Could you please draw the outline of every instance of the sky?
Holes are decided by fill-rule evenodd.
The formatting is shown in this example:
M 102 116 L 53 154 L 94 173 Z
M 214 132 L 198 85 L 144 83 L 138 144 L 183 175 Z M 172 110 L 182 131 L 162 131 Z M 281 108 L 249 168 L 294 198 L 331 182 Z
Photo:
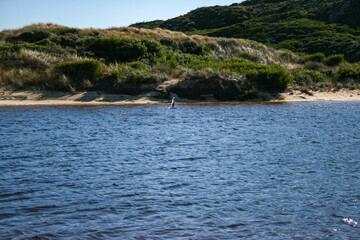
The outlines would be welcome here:
M 226 5 L 242 2 L 244 0 L 126 0 L 32 0 L 0 0 L 0 30 L 20 28 L 24 26 L 36 23 L 52 23 L 70 27 L 83 28 L 98 28 L 121 27 L 128 26 L 133 23 L 156 20 L 165 20 L 185 14 L 194 9 L 205 6 Z

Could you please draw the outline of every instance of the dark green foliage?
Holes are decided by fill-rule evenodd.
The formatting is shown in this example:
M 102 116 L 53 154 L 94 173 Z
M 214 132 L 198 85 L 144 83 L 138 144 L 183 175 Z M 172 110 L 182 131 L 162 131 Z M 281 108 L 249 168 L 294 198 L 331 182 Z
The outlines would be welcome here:
M 15 44 L 13 45 L 4 45 L 0 46 L 0 52 L 11 52 L 20 53 L 22 49 L 28 49 L 40 51 L 45 51 L 50 49 L 50 47 L 49 46 L 45 46 L 34 44 Z
M 73 61 L 61 63 L 55 65 L 55 72 L 62 74 L 66 76 L 75 84 L 76 88 L 83 88 L 83 84 L 84 80 L 88 80 L 92 82 L 96 82 L 100 76 L 102 67 L 102 63 L 96 60 L 80 60 L 78 61 Z
M 145 64 L 139 61 L 135 61 L 137 62 L 130 63 L 129 66 L 134 69 L 141 70 L 145 70 L 147 67 Z
M 179 84 L 173 87 L 172 87 L 170 91 L 178 95 L 179 97 L 193 99 L 204 99 L 204 95 L 213 95 L 215 99 L 223 101 L 236 100 L 241 100 L 248 99 L 253 97 L 253 95 L 246 95 L 245 91 L 244 91 L 242 83 L 229 80 L 220 79 L 215 77 L 213 78 L 204 79 L 200 79 L 194 78 L 196 79 L 185 80 L 186 84 Z
M 67 34 L 52 37 L 50 40 L 54 43 L 63 47 L 70 47 L 74 48 L 78 46 L 81 46 L 82 44 L 81 40 L 78 35 L 71 33 L 65 33 Z
M 149 66 L 144 64 L 141 62 L 137 61 L 132 63 L 123 64 L 119 66 L 118 74 L 119 80 L 120 78 L 122 85 L 123 83 L 130 84 L 148 84 L 155 83 L 159 82 L 163 80 L 156 74 L 151 72 Z
M 80 31 L 80 29 L 75 28 L 71 28 L 66 27 L 62 28 L 57 28 L 50 30 L 51 32 L 56 34 L 59 35 L 65 35 L 70 33 L 71 34 L 78 34 Z
M 323 74 L 317 71 L 309 70 L 297 70 L 292 72 L 293 78 L 295 83 L 299 85 L 305 85 L 303 84 L 309 85 L 314 83 L 325 82 L 329 81 L 329 80 L 326 75 Z
M 8 42 L 14 43 L 19 42 L 23 42 L 34 43 L 50 37 L 51 35 L 51 34 L 48 30 L 44 29 L 32 29 L 31 31 L 27 31 L 22 33 L 18 36 L 15 36 L 9 37 L 5 40 Z
M 327 58 L 326 57 L 323 53 L 315 53 L 315 54 L 303 56 L 306 61 L 312 61 L 316 62 L 323 63 L 329 66 L 336 66 L 343 62 L 345 62 L 344 55 L 342 54 L 336 54 L 332 55 Z
M 184 16 L 183 16 L 165 21 L 154 21 L 147 23 L 138 23 L 131 26 L 138 27 L 143 27 L 154 28 L 156 27 L 165 28 L 177 31 L 192 31 L 196 29 L 209 29 L 223 27 L 233 24 L 234 22 L 241 21 L 248 19 L 251 13 L 244 8 L 239 6 L 232 7 L 232 8 L 220 6 L 213 6 L 215 7 L 201 8 L 197 9 Z
M 340 54 L 335 54 L 337 55 L 332 55 L 326 59 L 326 64 L 330 66 L 336 66 L 343 62 L 345 62 L 344 55 Z
M 21 53 L 19 52 L 23 49 L 23 45 L 19 44 L 14 44 L 16 45 L 4 45 L 0 46 L 0 53 L 10 52 Z
M 207 35 L 217 37 L 232 37 L 250 39 L 281 49 L 282 48 L 288 49 L 294 52 L 303 52 L 310 54 L 321 52 L 328 56 L 335 54 L 344 54 L 345 59 L 355 62 L 360 60 L 360 1 L 355 0 L 248 0 L 238 4 L 234 4 L 230 6 L 200 8 L 190 12 L 185 15 L 165 21 L 135 24 L 132 26 L 153 28 L 158 27 L 172 30 L 181 31 L 191 34 Z
M 278 66 L 268 66 L 266 67 L 268 68 L 255 71 L 248 71 L 246 74 L 247 78 L 254 82 L 260 90 L 271 91 L 277 92 L 285 90 L 288 86 L 292 79 L 292 76 L 287 72 L 285 70 Z
M 100 36 L 100 32 L 96 30 L 92 30 L 94 31 L 89 32 L 87 35 L 91 37 L 99 37 Z
M 102 58 L 109 62 L 127 62 L 140 60 L 141 58 L 154 56 L 160 53 L 160 44 L 153 41 L 147 40 L 130 39 L 120 38 L 101 38 L 96 40 L 93 44 L 88 47 L 88 50 L 94 53 L 97 58 Z
M 281 91 L 285 90 L 292 79 L 292 76 L 282 68 L 279 66 L 270 66 L 262 64 L 252 63 L 245 60 L 241 58 L 237 58 L 225 59 L 221 61 L 215 60 L 209 57 L 198 56 L 190 55 L 185 55 L 178 56 L 179 63 L 184 65 L 190 68 L 197 69 L 204 69 L 208 68 L 218 70 L 226 70 L 230 72 L 246 75 L 251 84 L 256 85 L 259 89 L 267 91 Z
M 349 67 L 342 68 L 339 70 L 337 76 L 336 74 L 336 79 L 340 81 L 353 80 L 360 82 L 360 65 L 358 64 L 354 64 L 353 66 Z
M 160 40 L 160 44 L 161 44 L 168 47 L 172 50 L 174 50 L 178 49 L 178 43 L 173 40 L 169 38 L 164 38 Z
M 182 42 L 178 45 L 180 50 L 184 53 L 186 53 L 198 55 L 205 55 L 208 51 L 209 53 L 209 49 L 204 46 L 204 45 L 196 43 L 196 42 L 189 40 Z
M 44 39 L 35 43 L 38 45 L 45 46 L 55 46 L 56 44 L 49 39 Z
M 360 2 L 357 0 L 348 0 L 346 1 L 334 1 L 329 5 L 323 8 L 318 12 L 317 17 L 327 22 L 348 24 L 349 25 L 353 27 L 360 27 Z
M 317 62 L 324 63 L 326 59 L 326 56 L 322 53 L 314 53 L 316 54 L 309 55 L 305 57 L 305 60 L 309 61 L 313 61 Z

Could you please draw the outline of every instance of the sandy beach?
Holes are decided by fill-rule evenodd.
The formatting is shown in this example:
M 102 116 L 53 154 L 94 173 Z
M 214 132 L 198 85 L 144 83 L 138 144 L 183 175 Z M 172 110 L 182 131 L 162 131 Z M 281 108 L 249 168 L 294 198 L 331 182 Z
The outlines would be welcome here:
M 41 91 L 29 91 L 31 90 L 13 91 L 1 89 L 0 94 L 0 107 L 13 106 L 110 106 L 133 105 L 144 105 L 169 104 L 171 100 L 155 98 L 152 92 L 136 96 L 112 94 L 95 91 L 73 93 L 69 92 Z M 297 102 L 322 101 L 360 101 L 360 90 L 355 90 L 341 89 L 337 91 L 321 91 L 304 93 L 300 91 L 294 91 L 283 93 L 281 93 L 278 99 L 269 101 L 266 103 Z M 253 103 L 262 102 L 264 101 L 258 101 L 238 102 L 234 101 L 228 102 L 222 102 L 211 99 L 200 101 L 185 99 L 176 98 L 178 104 L 217 104 L 221 103 L 228 104 Z

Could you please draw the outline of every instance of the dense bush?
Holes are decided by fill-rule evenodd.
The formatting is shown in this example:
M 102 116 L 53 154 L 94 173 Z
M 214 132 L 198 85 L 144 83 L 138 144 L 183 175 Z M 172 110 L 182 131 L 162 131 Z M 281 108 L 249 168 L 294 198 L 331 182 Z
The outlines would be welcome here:
M 360 60 L 360 15 L 358 14 L 360 10 L 360 2 L 355 0 L 255 0 L 248 0 L 238 4 L 234 4 L 230 6 L 219 6 L 199 8 L 181 16 L 164 21 L 156 21 L 145 23 L 134 24 L 135 27 L 152 28 L 158 27 L 171 30 L 185 32 L 188 34 L 206 35 L 214 37 L 245 38 L 257 41 L 279 49 L 284 48 L 288 49 L 294 52 L 304 52 L 310 54 L 317 52 L 321 52 L 328 56 L 332 54 L 344 54 L 347 60 L 355 62 Z
M 0 46 L 0 53 L 11 52 L 20 53 L 21 49 L 23 49 L 23 45 L 19 44 L 14 44 L 16 45 L 4 45 Z
M 122 38 L 101 38 L 96 40 L 92 45 L 88 47 L 88 50 L 94 53 L 95 56 L 99 58 L 104 58 L 108 62 L 128 62 L 140 60 L 142 58 L 150 58 L 161 54 L 161 45 L 157 42 L 149 40 L 130 39 Z
M 233 73 L 246 75 L 251 84 L 255 85 L 262 90 L 279 91 L 285 90 L 292 79 L 292 76 L 282 68 L 279 66 L 269 66 L 267 65 L 249 62 L 242 58 L 237 58 L 225 59 L 221 61 L 213 59 L 209 57 L 199 56 L 185 54 L 178 56 L 178 61 L 184 65 L 190 68 L 195 69 L 201 69 L 226 70 Z
M 178 43 L 173 40 L 173 39 L 168 38 L 164 38 L 160 40 L 160 44 L 161 44 L 168 47 L 172 50 L 174 50 L 178 49 Z
M 309 61 L 313 61 L 317 62 L 324 63 L 326 59 L 326 55 L 325 57 L 324 53 L 316 53 L 311 55 L 305 56 L 305 60 Z
M 254 83 L 255 83 L 260 90 L 269 91 L 274 91 L 276 92 L 285 90 L 288 86 L 292 79 L 292 76 L 287 72 L 285 70 L 278 66 L 269 66 L 265 69 L 255 70 L 251 70 L 246 73 L 246 77 Z
M 344 61 L 344 55 L 331 55 L 327 58 L 322 52 L 310 55 L 303 54 L 294 60 L 278 61 L 281 66 L 307 70 L 286 71 L 280 66 L 261 64 L 255 62 L 276 62 L 259 60 L 270 56 L 267 47 L 253 42 L 244 44 L 239 40 L 189 38 L 185 39 L 199 39 L 198 42 L 191 40 L 180 41 L 177 35 L 173 38 L 163 38 L 159 41 L 137 38 L 98 37 L 87 30 L 79 30 L 67 28 L 55 28 L 55 30 L 44 29 L 48 37 L 33 43 L 22 42 L 11 44 L 0 43 L 0 64 L 5 70 L 10 72 L 14 69 L 28 69 L 28 75 L 14 74 L 8 76 L 29 76 L 26 84 L 17 84 L 16 86 L 29 86 L 33 83 L 39 85 L 36 81 L 36 77 L 43 71 L 51 72 L 42 86 L 53 89 L 57 86 L 64 86 L 68 89 L 74 90 L 87 89 L 118 90 L 126 85 L 132 85 L 133 90 L 137 88 L 142 90 L 145 85 L 154 87 L 157 83 L 170 79 L 176 79 L 192 81 L 201 81 L 203 85 L 216 83 L 221 85 L 227 82 L 228 86 L 222 86 L 225 95 L 238 97 L 243 95 L 256 96 L 257 90 L 264 91 L 284 91 L 293 78 L 296 85 L 324 83 L 328 83 L 331 79 L 340 81 L 349 79 L 360 82 L 360 69 L 359 65 L 340 64 L 340 71 L 337 66 Z M 214 50 L 209 53 L 206 46 L 212 46 Z M 270 49 L 277 56 L 282 53 Z M 220 51 L 227 53 L 220 56 L 216 55 Z M 215 46 L 219 46 L 220 50 L 216 53 Z M 6 32 L 6 36 L 10 39 L 12 35 Z M 75 60 L 82 58 L 89 58 L 86 60 Z M 207 45 L 198 43 L 206 41 Z M 37 31 L 30 30 L 23 33 Z M 31 36 L 29 41 L 35 40 Z M 15 37 L 26 36 L 21 34 Z M 237 58 L 228 58 L 235 55 Z M 55 81 L 53 86 L 50 81 Z M 17 35 L 21 31 L 15 31 Z
M 51 34 L 48 30 L 42 29 L 32 29 L 34 30 L 24 32 L 17 36 L 8 37 L 5 41 L 13 43 L 18 42 L 25 42 L 34 43 L 50 37 L 51 35 Z
M 338 72 L 336 76 L 336 79 L 340 81 L 350 80 L 354 80 L 360 82 L 360 65 L 358 64 L 354 64 L 353 66 L 349 67 L 341 68 Z
M 331 55 L 331 56 L 327 58 L 325 63 L 330 66 L 336 66 L 343 62 L 345 62 L 344 55 L 342 54 L 337 54 L 335 55 Z
M 80 31 L 80 29 L 74 28 L 64 27 L 62 28 L 57 28 L 50 30 L 51 32 L 56 34 L 59 35 L 65 35 L 69 33 L 72 34 L 78 34 Z
M 310 84 L 329 81 L 329 80 L 326 75 L 323 74 L 317 71 L 311 70 L 295 70 L 297 71 L 293 71 L 292 73 L 294 80 L 295 83 L 300 85 L 305 84 Z
M 55 36 L 50 39 L 53 43 L 57 44 L 64 47 L 70 47 L 74 48 L 77 46 L 82 44 L 81 41 L 81 40 L 78 35 L 71 33 L 66 33 L 65 35 Z
M 84 88 L 83 83 L 86 79 L 93 83 L 97 81 L 99 76 L 100 76 L 102 67 L 102 63 L 96 60 L 91 60 L 85 59 L 87 60 L 82 60 L 72 61 L 61 63 L 55 65 L 55 72 L 62 74 L 63 74 L 67 77 L 74 83 L 76 88 Z
M 121 83 L 139 84 L 154 83 L 162 81 L 161 77 L 160 77 L 155 73 L 151 71 L 150 67 L 147 66 L 140 62 L 135 62 L 133 63 L 121 64 L 118 69 L 118 76 Z
M 181 42 L 181 43 L 178 44 L 180 50 L 184 53 L 186 53 L 198 55 L 205 55 L 209 50 L 206 46 L 202 45 L 190 40 L 189 40 Z

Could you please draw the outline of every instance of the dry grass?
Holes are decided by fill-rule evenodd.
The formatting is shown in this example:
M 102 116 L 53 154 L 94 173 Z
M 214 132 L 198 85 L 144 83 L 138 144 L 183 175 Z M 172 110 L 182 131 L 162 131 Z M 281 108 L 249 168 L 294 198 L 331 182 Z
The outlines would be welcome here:
M 39 71 L 33 70 L 29 68 L 18 68 L 14 69 L 6 70 L 0 66 L 0 86 L 11 86 L 15 88 L 15 89 L 30 88 L 37 90 L 50 89 L 48 90 L 74 91 L 74 89 L 71 85 L 67 77 L 63 75 L 57 75 L 50 69 L 41 72 Z
M 147 29 L 131 27 L 114 27 L 106 29 L 99 29 L 89 28 L 80 30 L 80 34 L 88 34 L 95 30 L 99 32 L 102 37 L 134 38 L 143 38 L 147 39 L 160 40 L 164 38 L 168 38 L 178 42 L 189 40 L 195 41 L 195 42 L 209 46 L 212 50 L 209 56 L 216 58 L 222 58 L 241 57 L 245 54 L 249 57 L 251 61 L 266 64 L 276 64 L 281 66 L 288 70 L 303 68 L 299 63 L 300 57 L 293 53 L 286 51 L 278 50 L 253 41 L 241 39 L 227 38 L 215 38 L 206 36 L 194 35 L 189 36 L 183 33 L 158 28 L 152 29 Z M 33 24 L 20 29 L 3 31 L 5 36 L 12 35 L 17 35 L 22 32 L 37 28 L 53 29 L 64 28 L 64 26 L 62 26 L 50 23 L 45 24 Z

